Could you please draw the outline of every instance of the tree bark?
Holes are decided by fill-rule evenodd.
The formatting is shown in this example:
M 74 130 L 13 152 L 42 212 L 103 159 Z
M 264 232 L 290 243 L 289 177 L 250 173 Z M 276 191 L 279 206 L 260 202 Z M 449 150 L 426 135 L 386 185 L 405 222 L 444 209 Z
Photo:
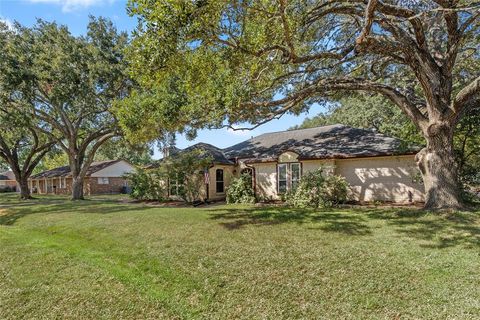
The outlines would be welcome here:
M 20 199 L 25 200 L 32 199 L 30 192 L 30 189 L 28 185 L 28 179 L 24 177 L 22 177 L 18 182 L 20 189 Z
M 73 177 L 72 188 L 72 200 L 84 200 L 84 195 L 83 191 L 84 183 L 84 179 L 80 177 L 76 176 L 78 177 Z
M 458 167 L 454 157 L 453 146 L 453 125 L 441 124 L 430 125 L 424 134 L 424 136 L 427 142 L 427 146 L 416 155 L 416 162 L 422 174 L 425 190 L 425 204 L 424 208 L 428 210 L 457 209 L 461 209 L 464 207 L 461 199 L 461 187 L 458 174 Z

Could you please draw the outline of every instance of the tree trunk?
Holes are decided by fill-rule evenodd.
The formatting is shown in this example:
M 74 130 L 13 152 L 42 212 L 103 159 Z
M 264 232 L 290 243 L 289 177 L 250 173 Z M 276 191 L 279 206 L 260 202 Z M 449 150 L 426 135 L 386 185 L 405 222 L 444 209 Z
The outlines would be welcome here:
M 79 177 L 73 177 L 72 188 L 72 200 L 84 200 L 84 195 L 83 191 L 84 183 L 84 179 Z
M 425 209 L 430 210 L 459 209 L 463 208 L 461 197 L 461 186 L 459 180 L 457 163 L 456 163 L 453 150 L 453 127 L 448 125 L 443 124 L 430 126 L 424 133 L 425 138 L 427 142 L 427 146 L 418 153 L 416 157 L 416 161 L 422 174 L 425 188 Z
M 24 178 L 21 178 L 19 182 L 18 180 L 18 183 L 20 187 L 20 199 L 25 200 L 31 199 L 30 189 L 28 185 L 28 179 Z

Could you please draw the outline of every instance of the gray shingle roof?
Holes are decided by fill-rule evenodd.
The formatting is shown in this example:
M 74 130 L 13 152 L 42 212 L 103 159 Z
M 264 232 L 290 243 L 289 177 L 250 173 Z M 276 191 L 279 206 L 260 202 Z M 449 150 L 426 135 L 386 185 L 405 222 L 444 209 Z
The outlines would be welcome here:
M 223 152 L 223 150 L 210 144 L 204 143 L 198 143 L 184 149 L 181 149 L 174 147 L 173 151 L 174 152 L 170 151 L 170 156 L 174 156 L 181 153 L 186 152 L 190 152 L 196 150 L 201 150 L 205 152 L 205 157 L 210 157 L 213 159 L 213 163 L 218 164 L 232 165 L 235 163 L 228 159 Z M 144 168 L 151 169 L 158 168 L 164 159 L 160 159 L 149 165 Z
M 31 177 L 33 179 L 51 178 L 60 177 L 66 177 L 71 175 L 70 166 L 63 166 L 46 171 L 42 172 Z M 122 160 L 108 160 L 106 161 L 101 161 L 92 163 L 87 171 L 86 177 L 92 174 L 112 165 Z
M 342 158 L 365 157 L 400 154 L 412 154 L 418 151 L 418 147 L 407 146 L 404 142 L 399 139 L 385 136 L 371 130 L 354 128 L 339 124 L 334 125 L 304 129 L 269 133 L 263 134 L 223 150 L 225 154 L 229 158 L 235 158 L 263 160 L 272 160 L 277 159 L 280 154 L 286 151 L 292 151 L 298 153 L 300 158 L 306 159 L 311 158 Z
M 0 173 L 0 180 L 15 180 L 15 177 L 13 172 L 11 171 L 8 171 Z
M 207 143 L 198 143 L 194 145 L 193 145 L 182 150 L 181 152 L 187 152 L 197 150 L 201 150 L 205 152 L 205 156 L 213 158 L 213 162 L 216 164 L 234 164 L 234 162 L 233 162 L 226 157 L 222 149 L 219 148 Z

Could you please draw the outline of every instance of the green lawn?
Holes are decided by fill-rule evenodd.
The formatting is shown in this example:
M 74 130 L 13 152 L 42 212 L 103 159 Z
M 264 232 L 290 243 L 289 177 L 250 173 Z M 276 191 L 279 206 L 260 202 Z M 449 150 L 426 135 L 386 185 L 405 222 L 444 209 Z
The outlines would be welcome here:
M 478 212 L 443 216 L 402 209 L 389 210 L 379 209 L 312 211 L 244 206 L 213 206 L 202 208 L 156 208 L 135 204 L 121 203 L 119 197 L 101 197 L 79 202 L 70 202 L 66 198 L 48 197 L 21 203 L 11 195 L 0 194 L 0 319 L 57 319 L 70 318 L 93 319 L 339 319 L 480 319 L 480 216 Z

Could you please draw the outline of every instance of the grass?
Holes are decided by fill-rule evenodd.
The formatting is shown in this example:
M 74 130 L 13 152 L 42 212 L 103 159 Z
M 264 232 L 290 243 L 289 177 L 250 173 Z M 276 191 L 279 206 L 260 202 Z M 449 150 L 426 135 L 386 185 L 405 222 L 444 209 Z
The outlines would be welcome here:
M 1 194 L 0 202 L 0 319 L 38 319 L 65 318 L 98 319 L 424 319 L 480 319 L 480 213 L 472 212 L 443 216 L 405 209 L 350 209 L 318 211 L 246 206 L 213 206 L 201 208 L 157 208 L 136 204 L 120 203 L 118 197 L 103 197 L 70 203 L 66 198 L 46 197 L 21 203 L 10 195 Z

